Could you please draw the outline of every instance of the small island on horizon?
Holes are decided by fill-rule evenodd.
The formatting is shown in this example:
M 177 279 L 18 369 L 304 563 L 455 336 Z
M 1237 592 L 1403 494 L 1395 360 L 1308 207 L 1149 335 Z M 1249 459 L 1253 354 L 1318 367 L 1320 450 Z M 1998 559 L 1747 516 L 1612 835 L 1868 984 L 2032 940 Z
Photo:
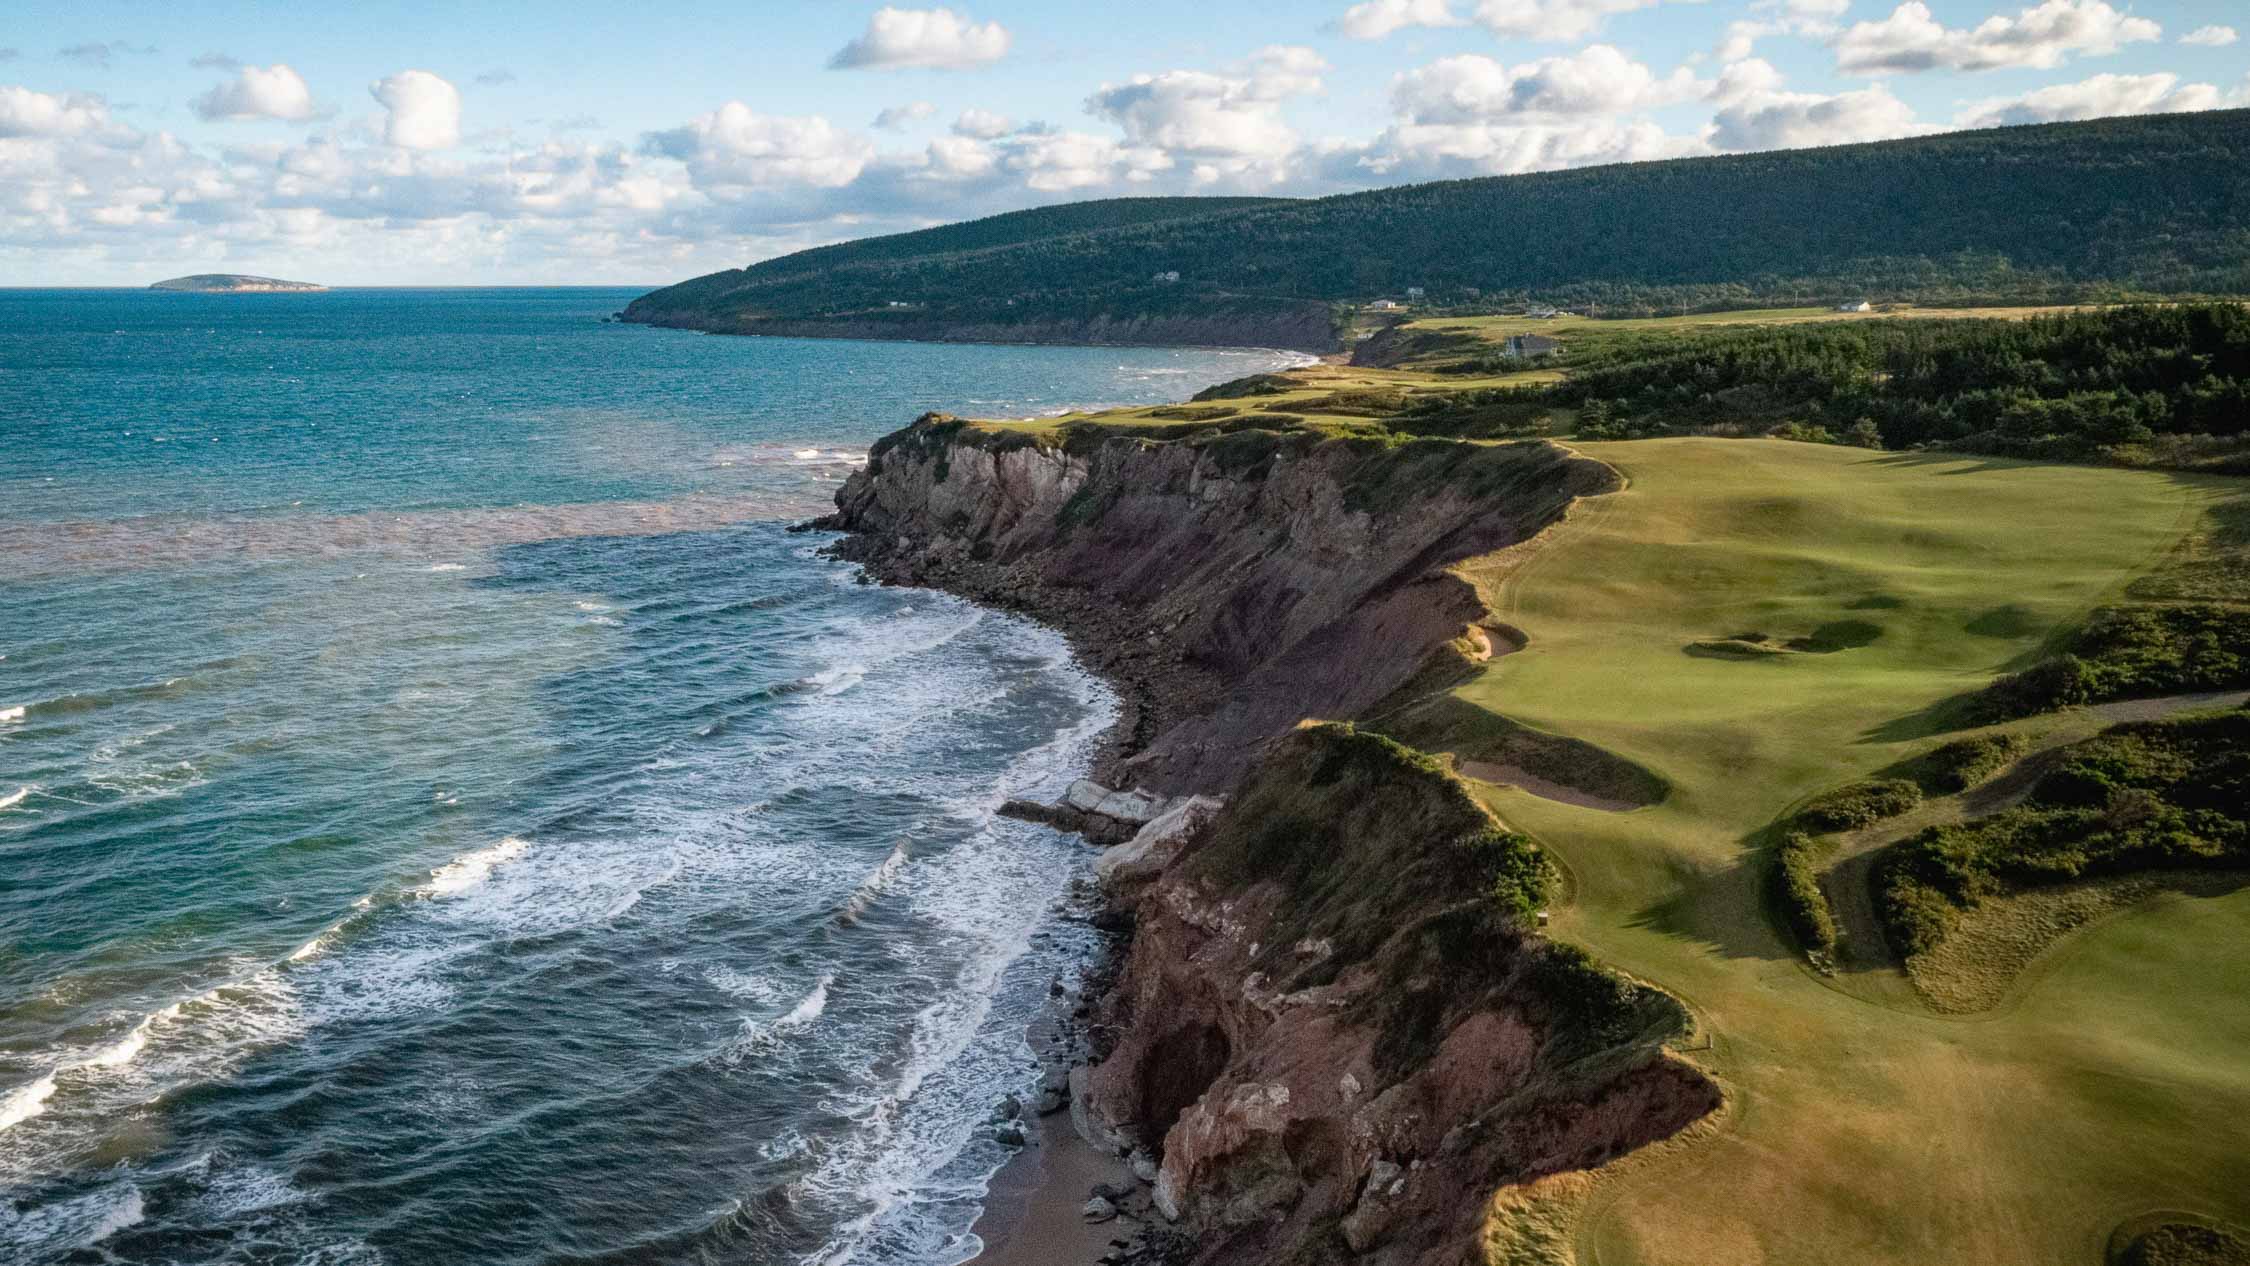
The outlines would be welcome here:
M 159 281 L 150 286 L 150 290 L 208 293 L 325 292 L 329 287 L 320 284 L 241 274 L 194 274 Z

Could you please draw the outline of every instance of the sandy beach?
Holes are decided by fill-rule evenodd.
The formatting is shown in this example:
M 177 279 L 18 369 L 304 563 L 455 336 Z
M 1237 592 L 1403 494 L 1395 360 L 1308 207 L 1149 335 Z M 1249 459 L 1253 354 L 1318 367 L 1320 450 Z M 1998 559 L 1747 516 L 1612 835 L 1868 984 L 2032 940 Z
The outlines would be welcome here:
M 1104 1223 L 1087 1224 L 1081 1210 L 1097 1184 L 1129 1184 L 1133 1178 L 1124 1162 L 1095 1150 L 1073 1131 L 1067 1111 L 1037 1118 L 1030 1143 L 994 1177 L 983 1212 L 973 1230 L 985 1246 L 970 1266 L 1089 1266 L 1119 1241 L 1129 1240 L 1140 1224 L 1124 1214 Z

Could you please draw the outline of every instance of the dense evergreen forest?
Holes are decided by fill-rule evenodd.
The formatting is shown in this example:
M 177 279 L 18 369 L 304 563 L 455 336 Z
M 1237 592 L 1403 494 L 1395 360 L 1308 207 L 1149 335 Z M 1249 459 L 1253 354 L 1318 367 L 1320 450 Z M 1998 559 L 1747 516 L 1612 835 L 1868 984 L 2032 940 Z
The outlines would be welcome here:
M 2125 294 L 2250 293 L 2250 109 L 1985 130 L 1873 144 L 1612 166 L 1411 186 L 1311 200 L 1137 199 L 1074 204 L 808 251 L 658 290 L 627 309 L 630 318 L 740 330 L 764 319 L 1030 321 L 1101 314 L 1138 316 L 1366 300 L 1422 287 L 1429 303 L 1468 307 L 1526 298 L 1596 307 L 1605 315 L 1851 297 L 1920 301 L 2101 300 Z
M 2169 451 L 2184 459 L 2200 446 L 2234 452 L 2250 429 L 2250 308 L 2229 302 L 2125 307 L 2012 320 L 1905 319 L 1723 329 L 1688 339 L 1676 336 L 1612 342 L 1572 363 L 1565 381 L 1525 396 L 1578 408 L 1579 434 L 1590 437 L 1672 433 L 1713 425 L 1792 428 L 1804 439 L 1836 439 L 1889 448 L 1940 447 L 2004 455 L 2071 459 Z M 1471 410 L 1482 393 L 1468 393 L 1455 407 Z

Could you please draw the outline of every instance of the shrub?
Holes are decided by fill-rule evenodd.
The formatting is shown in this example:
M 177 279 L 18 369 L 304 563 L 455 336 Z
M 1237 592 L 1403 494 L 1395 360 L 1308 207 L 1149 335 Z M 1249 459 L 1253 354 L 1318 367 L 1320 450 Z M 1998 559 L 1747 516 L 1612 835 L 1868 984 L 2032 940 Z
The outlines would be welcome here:
M 1816 869 L 1818 848 L 1813 838 L 1803 831 L 1787 831 L 1776 851 L 1774 898 L 1788 927 L 1806 950 L 1832 956 L 1838 943 L 1837 930 L 1827 898 L 1819 883 Z
M 2000 679 L 1972 698 L 1971 713 L 1979 719 L 2002 720 L 2068 706 L 2126 698 L 2250 687 L 2250 610 L 2220 604 L 2200 603 L 2169 606 L 2154 605 L 2108 608 L 2096 613 L 2060 656 Z
M 1859 782 L 1825 793 L 1807 804 L 1797 815 L 1798 824 L 1810 832 L 1827 832 L 1856 829 L 1908 812 L 1921 802 L 1923 792 L 1915 782 L 1904 779 L 1886 779 Z
M 2226 1230 L 2187 1223 L 2173 1223 L 2157 1227 L 2135 1238 L 2123 1256 L 2121 1266 L 2250 1266 L 2250 1242 Z
M 1958 793 L 1979 785 L 2019 758 L 2029 747 L 2028 741 L 2021 735 L 2010 733 L 1980 736 L 1956 740 L 1943 744 L 1906 765 L 1907 774 L 1927 792 L 1945 794 Z
M 2118 726 L 2064 750 L 2059 764 L 2035 784 L 2026 804 L 1974 822 L 1932 828 L 1892 848 L 1877 866 L 1878 905 L 1887 934 L 1902 956 L 1925 952 L 1942 940 L 1954 916 L 1989 897 L 2067 880 L 2172 867 L 2250 867 L 2250 711 L 2237 711 Z

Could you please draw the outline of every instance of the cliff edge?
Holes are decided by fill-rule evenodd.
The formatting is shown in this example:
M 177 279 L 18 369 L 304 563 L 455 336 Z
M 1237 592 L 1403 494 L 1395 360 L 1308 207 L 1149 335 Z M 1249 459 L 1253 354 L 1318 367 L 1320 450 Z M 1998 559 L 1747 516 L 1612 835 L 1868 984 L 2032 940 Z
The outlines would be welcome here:
M 1039 617 L 1070 633 L 1086 661 L 1117 684 L 1126 709 L 1097 772 L 1104 783 L 1188 797 L 1101 860 L 1105 892 L 1132 936 L 1113 984 L 1090 1002 L 1093 1041 L 1069 1076 L 1072 1122 L 1092 1143 L 1136 1161 L 1185 1261 L 1473 1263 L 1493 1193 L 1558 1172 L 1586 1169 L 1686 1127 L 1719 1105 L 1717 1086 L 1666 1049 L 1692 1026 L 1676 999 L 1613 973 L 1535 931 L 1554 873 L 1537 844 L 1492 817 L 1442 761 L 1346 724 L 1459 680 L 1498 627 L 1453 565 L 1531 542 L 1582 498 L 1618 488 L 1615 471 L 1550 444 L 1356 438 L 1290 428 L 1285 418 L 1229 425 L 990 427 L 932 414 L 878 442 L 821 525 L 851 533 L 833 548 L 886 582 L 930 585 Z

